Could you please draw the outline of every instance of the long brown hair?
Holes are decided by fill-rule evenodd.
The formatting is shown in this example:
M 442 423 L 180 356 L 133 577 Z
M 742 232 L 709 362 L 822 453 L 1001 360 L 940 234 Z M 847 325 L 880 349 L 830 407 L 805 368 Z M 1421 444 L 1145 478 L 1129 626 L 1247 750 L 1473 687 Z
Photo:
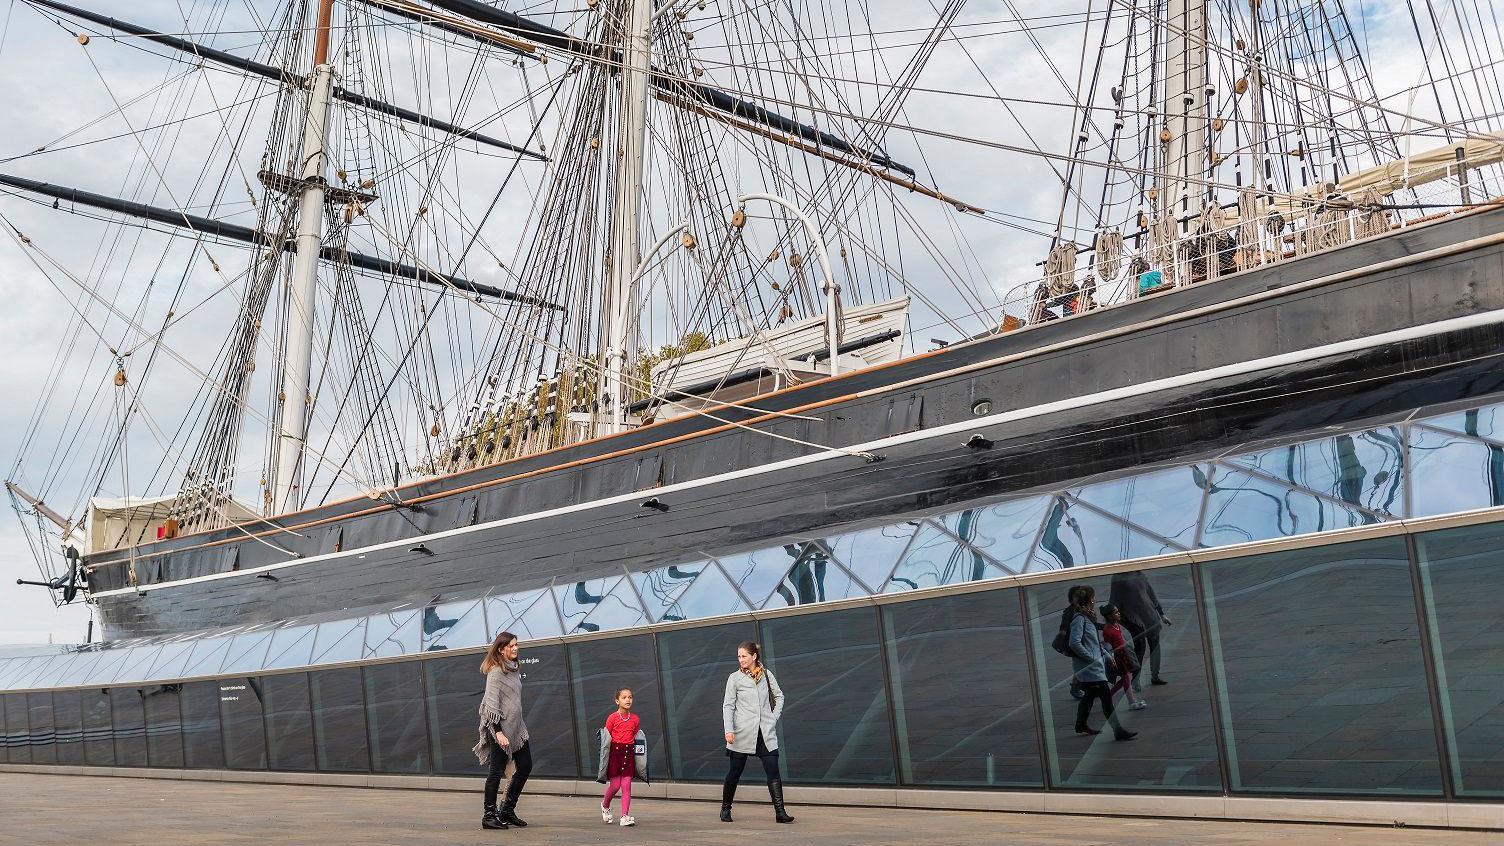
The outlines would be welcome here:
M 483 660 L 480 666 L 480 671 L 485 674 L 498 667 L 504 672 L 510 673 L 515 671 L 515 667 L 509 667 L 502 656 L 502 650 L 519 639 L 516 635 L 508 631 L 503 631 L 498 633 L 492 643 L 487 649 Z
M 748 673 L 754 680 L 759 680 L 764 668 L 761 661 L 760 654 L 760 645 L 753 641 L 744 641 L 739 644 L 738 649 L 747 651 L 754 659 L 754 665 Z

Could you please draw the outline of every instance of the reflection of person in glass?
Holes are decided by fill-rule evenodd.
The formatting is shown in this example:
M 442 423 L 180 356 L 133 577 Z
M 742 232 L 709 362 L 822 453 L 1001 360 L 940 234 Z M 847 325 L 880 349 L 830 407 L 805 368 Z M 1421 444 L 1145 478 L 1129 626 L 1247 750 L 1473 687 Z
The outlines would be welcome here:
M 1077 594 L 1067 642 L 1072 655 L 1074 677 L 1085 694 L 1078 703 L 1075 730 L 1079 735 L 1097 735 L 1100 731 L 1089 727 L 1087 721 L 1093 701 L 1100 700 L 1105 719 L 1112 725 L 1116 739 L 1122 741 L 1135 737 L 1136 733 L 1123 728 L 1114 711 L 1105 663 L 1112 660 L 1112 654 L 1105 649 L 1099 628 L 1101 624 L 1096 613 L 1094 588 L 1083 586 Z
M 486 689 L 480 708 L 480 740 L 473 750 L 481 764 L 488 767 L 488 776 L 485 783 L 483 829 L 506 829 L 510 826 L 526 827 L 527 823 L 515 815 L 515 808 L 532 769 L 531 753 L 528 746 L 529 734 L 522 715 L 522 675 L 518 661 L 517 635 L 504 631 L 498 634 L 486 652 L 480 669 L 486 676 Z M 500 783 L 509 759 L 516 763 L 504 802 L 498 810 L 497 797 Z
M 720 816 L 722 822 L 732 822 L 731 809 L 735 792 L 749 756 L 756 754 L 764 768 L 777 823 L 792 823 L 795 819 L 785 811 L 779 767 L 776 725 L 786 704 L 784 695 L 772 673 L 763 667 L 760 658 L 760 645 L 747 640 L 739 645 L 737 656 L 738 669 L 728 676 L 723 703 L 724 736 L 730 764 L 723 786 L 723 799 Z
M 1118 691 L 1125 691 L 1131 710 L 1141 710 L 1147 707 L 1147 702 L 1135 693 L 1135 689 L 1132 684 L 1139 669 L 1136 657 L 1128 647 L 1128 641 L 1123 631 L 1121 610 L 1109 602 L 1101 608 L 1101 614 L 1105 624 L 1102 630 L 1102 635 L 1107 647 L 1111 651 L 1113 664 L 1110 669 L 1115 669 L 1115 678 L 1110 687 L 1111 694 L 1115 696 Z
M 1165 614 L 1152 586 L 1142 570 L 1113 574 L 1109 601 L 1120 609 L 1124 626 L 1131 635 L 1140 668 L 1148 655 L 1152 685 L 1168 685 L 1161 675 L 1161 655 L 1160 636 L 1162 627 L 1171 625 L 1172 621 Z M 1136 692 L 1142 688 L 1142 670 L 1135 678 L 1133 688 Z

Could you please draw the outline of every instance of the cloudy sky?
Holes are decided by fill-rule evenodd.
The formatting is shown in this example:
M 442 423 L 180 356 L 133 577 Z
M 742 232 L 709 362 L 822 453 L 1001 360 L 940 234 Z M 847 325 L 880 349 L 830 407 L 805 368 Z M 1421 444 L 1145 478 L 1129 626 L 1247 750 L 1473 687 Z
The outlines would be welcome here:
M 12 194 L 0 194 L 0 277 L 7 293 L 0 317 L 0 451 L 7 474 L 69 516 L 81 516 L 87 498 L 175 489 L 173 469 L 196 441 L 184 430 L 236 312 L 249 254 L 232 244 L 195 251 L 189 240 L 75 214 Z M 1103 5 L 1051 0 L 1026 4 L 980 0 L 966 4 L 891 122 L 929 131 L 882 130 L 820 113 L 799 115 L 837 133 L 878 132 L 892 157 L 916 165 L 922 181 L 993 213 L 981 220 L 913 195 L 888 200 L 888 228 L 870 236 L 927 300 L 913 307 L 916 347 L 983 329 L 997 314 L 973 315 L 978 300 L 993 308 L 1036 272 L 1062 201 L 1060 164 L 1007 149 L 1035 147 L 1061 152 L 1074 142 L 1071 95 L 1098 52 L 1099 25 L 1083 29 L 1088 10 L 1100 24 Z M 96 38 L 80 46 L 75 25 L 61 25 L 21 0 L 0 0 L 0 171 L 254 225 L 257 170 L 273 124 L 276 86 L 197 66 L 139 42 Z M 797 101 L 856 104 L 851 110 L 870 115 L 939 15 L 913 0 L 870 0 L 852 20 L 819 4 L 710 0 L 707 12 L 682 2 L 696 54 L 710 81 L 730 88 L 739 83 L 716 60 L 758 60 L 767 89 Z M 472 52 L 446 50 L 394 26 L 377 40 L 336 48 L 361 77 L 346 84 L 466 125 L 486 121 L 485 132 L 521 144 L 535 107 L 512 105 L 563 67 L 518 67 L 500 57 L 475 65 Z M 262 60 L 283 5 L 267 0 L 73 0 L 96 11 Z M 80 640 L 89 615 L 83 604 L 56 610 L 45 591 L 11 584 L 39 574 L 23 528 L 37 534 L 36 522 L 8 516 L 0 524 L 0 643 Z M 1348 3 L 1356 39 L 1369 53 L 1379 95 L 1399 93 L 1423 80 L 1426 67 L 1399 2 Z M 465 276 L 499 285 L 511 284 L 510 263 L 526 248 L 532 204 L 546 184 L 542 166 L 521 165 L 514 185 L 481 231 L 491 258 L 466 264 Z M 473 220 L 482 213 L 511 162 L 469 146 L 447 159 L 438 177 L 458 188 L 441 213 Z M 795 28 L 827 52 L 828 79 L 802 89 L 788 73 Z M 254 500 L 266 438 L 264 421 L 247 419 L 236 493 Z M 734 53 L 717 45 L 750 36 L 745 23 L 780 7 L 799 10 L 757 44 Z M 719 146 L 738 189 L 761 188 L 754 161 L 723 135 Z M 588 14 L 582 2 L 505 4 L 561 26 Z M 866 219 L 880 223 L 883 196 L 849 179 Z M 1385 105 L 1435 117 L 1433 104 L 1401 93 Z M 383 155 L 416 154 L 428 145 L 401 133 Z M 650 210 L 649 231 L 672 225 L 671 197 Z M 1100 193 L 1104 172 L 1088 168 L 1078 184 L 1083 194 Z M 390 227 L 395 217 L 396 199 L 382 199 L 376 217 Z M 1504 54 L 1496 28 L 1474 46 Z M 370 155 L 353 143 L 338 151 L 335 162 Z M 258 348 L 259 373 L 271 370 L 270 343 Z M 256 409 L 269 407 L 269 387 L 253 387 Z M 424 427 L 421 409 L 398 420 L 402 427 Z M 127 436 L 113 448 L 126 408 L 131 409 Z M 1104 65 L 1121 71 L 1122 58 L 1109 47 Z M 558 125 L 545 122 L 544 143 L 557 141 Z M 112 384 L 122 364 L 129 377 L 124 391 Z M 1498 112 L 1480 94 L 1473 113 Z M 729 31 L 716 24 L 718 12 L 738 22 Z M 415 159 L 406 176 L 422 178 L 424 162 Z M 882 33 L 863 41 L 841 36 L 857 31 Z M 960 330 L 944 324 L 940 315 L 959 318 Z M 983 140 L 981 144 L 946 139 L 948 134 Z M 166 322 L 162 345 L 150 341 Z M 462 351 L 453 369 L 469 366 Z

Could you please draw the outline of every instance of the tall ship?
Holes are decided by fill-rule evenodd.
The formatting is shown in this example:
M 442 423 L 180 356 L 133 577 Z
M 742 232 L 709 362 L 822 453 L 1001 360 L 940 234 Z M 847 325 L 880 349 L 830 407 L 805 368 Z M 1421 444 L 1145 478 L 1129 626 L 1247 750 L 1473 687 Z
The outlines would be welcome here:
M 1206 454 L 1237 444 L 1469 399 L 1496 389 L 1500 158 L 1491 68 L 1440 75 L 1432 60 L 1405 97 L 1380 99 L 1361 30 L 1338 9 L 1212 8 L 1193 2 L 1112 4 L 1017 21 L 1010 35 L 948 3 L 915 21 L 812 20 L 792 9 L 605 0 L 533 15 L 477 0 L 294 2 L 263 8 L 264 40 L 238 50 L 211 18 L 167 27 L 48 0 L 22 3 L 74 37 L 113 99 L 106 56 L 146 50 L 221 105 L 205 118 L 181 81 L 164 83 L 147 126 L 120 100 L 113 107 L 130 129 L 125 193 L 110 179 L 47 180 L 43 164 L 74 135 L 8 160 L 1 177 L 13 250 L 66 302 L 55 367 L 7 486 L 55 597 L 94 605 L 105 638 L 157 635 L 409 600 L 575 585 L 925 511 Z M 975 47 L 1022 32 L 1041 52 L 1041 91 L 1007 93 L 976 64 Z M 69 215 L 92 218 L 96 247 L 27 234 Z M 988 240 L 1021 229 L 1039 248 L 1021 259 L 989 253 Z M 983 206 L 980 193 L 1058 209 L 1049 220 Z M 146 295 L 115 298 L 110 287 L 142 271 L 154 274 Z M 1047 29 L 1059 23 L 1084 33 L 1072 57 Z M 963 119 L 943 128 L 922 104 Z M 1031 144 L 1006 142 L 1005 116 Z

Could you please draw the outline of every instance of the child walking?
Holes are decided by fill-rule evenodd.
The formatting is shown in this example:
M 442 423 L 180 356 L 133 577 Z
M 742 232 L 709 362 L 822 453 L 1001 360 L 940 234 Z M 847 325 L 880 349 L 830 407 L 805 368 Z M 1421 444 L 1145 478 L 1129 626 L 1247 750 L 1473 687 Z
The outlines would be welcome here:
M 1129 644 L 1122 625 L 1122 614 L 1118 607 L 1110 603 L 1102 605 L 1101 612 L 1106 624 L 1101 632 L 1113 653 L 1117 674 L 1117 678 L 1109 693 L 1115 695 L 1120 689 L 1126 693 L 1131 710 L 1141 710 L 1147 707 L 1147 702 L 1137 694 L 1133 686 L 1134 673 L 1137 669 L 1136 664 L 1136 654 L 1128 648 Z
M 598 780 L 607 784 L 600 811 L 603 823 L 609 824 L 613 822 L 610 806 L 614 796 L 619 792 L 621 797 L 621 810 L 620 825 L 624 827 L 635 825 L 635 818 L 630 814 L 632 781 L 635 776 L 646 779 L 646 772 L 638 772 L 637 760 L 639 744 L 645 750 L 640 731 L 640 718 L 631 712 L 633 696 L 631 688 L 621 688 L 615 696 L 616 709 L 606 720 L 602 735 L 601 767 Z

